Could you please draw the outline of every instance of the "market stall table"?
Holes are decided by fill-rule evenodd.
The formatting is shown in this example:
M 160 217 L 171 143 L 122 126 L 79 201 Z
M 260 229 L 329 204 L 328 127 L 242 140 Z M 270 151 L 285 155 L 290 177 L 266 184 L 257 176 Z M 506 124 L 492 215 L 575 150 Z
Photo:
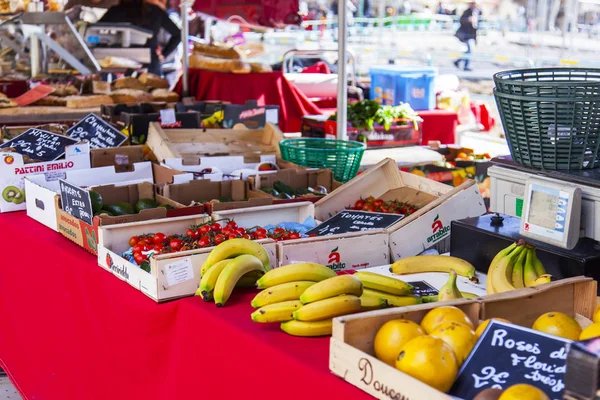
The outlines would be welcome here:
M 198 101 L 207 100 L 216 100 L 238 104 L 244 104 L 248 100 L 257 100 L 259 105 L 276 105 L 280 106 L 279 119 L 279 125 L 283 132 L 299 132 L 301 128 L 301 118 L 305 115 L 312 115 L 321 113 L 318 107 L 314 104 L 279 72 L 264 73 L 239 74 L 216 72 L 197 69 L 190 69 L 189 74 L 190 96 L 195 97 Z M 181 93 L 182 82 L 180 80 L 175 90 Z
M 0 307 L 3 311 L 0 333 L 0 365 L 9 375 L 25 399 L 161 399 L 220 398 L 300 399 L 313 398 L 371 398 L 366 394 L 331 374 L 328 367 L 329 338 L 296 338 L 281 332 L 277 326 L 265 326 L 250 321 L 250 301 L 255 292 L 237 293 L 226 307 L 219 308 L 196 297 L 158 304 L 98 266 L 95 258 L 81 248 L 20 212 L 0 214 L 0 240 L 3 256 L 0 268 Z
M 77 121 L 91 113 L 100 113 L 100 107 L 78 109 L 63 107 L 37 106 L 29 106 L 25 107 L 19 107 L 0 109 L 0 125 L 10 125 L 8 126 L 25 125 Z

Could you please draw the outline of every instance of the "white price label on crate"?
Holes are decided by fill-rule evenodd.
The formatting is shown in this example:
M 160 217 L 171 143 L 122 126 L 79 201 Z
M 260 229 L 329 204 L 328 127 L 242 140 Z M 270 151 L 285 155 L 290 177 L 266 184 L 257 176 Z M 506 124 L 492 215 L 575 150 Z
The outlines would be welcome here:
M 162 109 L 164 110 L 160 110 L 160 114 L 161 122 L 162 125 L 171 125 L 176 123 L 176 118 L 174 109 Z
M 187 257 L 170 264 L 166 264 L 165 271 L 168 285 L 171 286 L 188 281 L 189 280 L 194 279 L 194 274 L 190 257 Z

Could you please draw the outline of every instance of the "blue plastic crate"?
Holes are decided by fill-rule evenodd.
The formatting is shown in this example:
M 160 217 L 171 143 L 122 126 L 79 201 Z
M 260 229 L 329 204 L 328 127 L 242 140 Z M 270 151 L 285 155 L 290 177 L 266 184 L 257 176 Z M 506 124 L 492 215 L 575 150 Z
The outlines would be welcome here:
M 410 67 L 390 65 L 388 66 L 378 66 L 370 68 L 371 85 L 370 94 L 370 98 L 384 105 L 397 105 L 401 102 L 410 104 L 414 110 L 431 110 L 436 108 L 436 95 L 434 87 L 434 82 L 437 75 L 437 68 L 427 67 Z

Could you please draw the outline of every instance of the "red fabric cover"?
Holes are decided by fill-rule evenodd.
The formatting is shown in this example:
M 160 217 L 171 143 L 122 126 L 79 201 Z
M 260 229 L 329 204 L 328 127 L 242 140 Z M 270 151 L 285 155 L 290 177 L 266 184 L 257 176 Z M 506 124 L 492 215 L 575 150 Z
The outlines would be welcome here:
M 325 62 L 320 61 L 315 64 L 311 66 L 303 68 L 301 73 L 316 73 L 327 74 L 331 74 L 331 72 L 328 66 Z
M 423 119 L 422 128 L 422 145 L 427 145 L 429 141 L 439 141 L 443 144 L 455 144 L 455 133 L 458 122 L 458 116 L 456 112 L 443 110 L 426 110 L 424 111 L 418 111 L 419 116 Z
M 281 27 L 288 24 L 299 25 L 302 20 L 298 14 L 299 8 L 299 2 L 296 0 L 238 0 L 225 2 L 216 0 L 194 0 L 193 9 L 197 11 L 212 15 L 225 20 L 233 16 L 240 16 L 242 20 L 238 18 L 233 21 L 238 22 L 273 27 Z
M 231 303 L 220 309 L 195 297 L 158 304 L 97 265 L 96 258 L 61 235 L 48 229 L 22 212 L 0 214 L 2 260 L 0 268 L 0 306 L 3 322 L 0 332 L 0 363 L 25 399 L 64 400 L 172 399 L 219 398 L 303 399 L 312 398 L 369 399 L 368 395 L 330 373 L 328 369 L 329 338 L 296 338 L 279 331 L 278 325 L 267 326 L 251 322 L 250 300 L 256 292 L 234 293 Z
M 289 81 L 285 78 L 281 72 L 245 74 L 234 74 L 195 69 L 190 69 L 189 73 L 190 95 L 194 97 L 199 101 L 206 100 L 217 100 L 230 102 L 234 104 L 243 104 L 248 100 L 256 100 L 259 105 L 276 105 L 280 106 L 279 119 L 279 126 L 283 132 L 301 132 L 301 116 L 322 114 L 320 109 L 315 105 Z M 181 94 L 181 80 L 177 85 L 175 90 Z

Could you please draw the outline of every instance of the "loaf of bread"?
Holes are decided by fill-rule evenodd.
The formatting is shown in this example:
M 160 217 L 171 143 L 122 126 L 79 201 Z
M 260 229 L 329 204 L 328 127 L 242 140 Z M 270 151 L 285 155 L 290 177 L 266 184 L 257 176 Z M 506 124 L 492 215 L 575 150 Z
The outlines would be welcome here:
M 221 59 L 208 57 L 197 54 L 192 54 L 189 59 L 189 64 L 191 68 L 203 69 L 221 72 L 229 72 L 233 73 L 246 74 L 251 72 L 251 68 L 249 64 L 239 60 Z
M 137 79 L 130 77 L 123 77 L 116 80 L 113 84 L 113 89 L 117 90 L 122 89 L 132 89 L 136 90 L 147 91 L 147 88 L 145 84 L 141 82 Z
M 17 107 L 17 103 L 10 99 L 2 93 L 0 91 L 0 108 L 8 108 Z
M 256 73 L 262 73 L 273 72 L 273 71 L 270 65 L 268 64 L 253 62 L 250 63 L 251 68 L 251 72 Z
M 142 68 L 141 64 L 135 61 L 123 57 L 119 57 L 109 56 L 100 61 L 99 63 L 101 67 L 106 69 L 113 68 L 136 69 Z
M 50 84 L 46 85 L 54 89 L 52 93 L 53 96 L 62 97 L 70 96 L 74 95 L 78 95 L 79 93 L 78 89 L 74 86 L 69 84 Z
M 112 99 L 114 103 L 135 103 L 148 102 L 153 101 L 153 96 L 145 91 L 142 90 L 126 89 L 113 90 L 109 95 Z
M 241 53 L 232 47 L 220 46 L 198 43 L 194 43 L 193 53 L 208 57 L 224 59 L 233 60 L 239 60 L 243 58 Z
M 104 104 L 113 104 L 113 101 L 111 97 L 107 95 L 93 95 L 91 96 L 69 96 L 65 98 L 67 102 L 66 107 L 71 108 L 89 108 L 98 107 Z
M 179 100 L 179 95 L 175 92 L 170 91 L 165 89 L 156 89 L 152 91 L 152 96 L 154 100 L 154 101 L 169 102 L 178 102 Z
M 65 97 L 61 97 L 55 96 L 53 94 L 45 97 L 35 102 L 34 105 L 45 106 L 60 106 L 65 107 L 67 104 L 67 100 Z
M 148 73 L 147 72 L 140 75 L 138 79 L 142 83 L 148 87 L 154 89 L 169 89 L 169 83 L 165 80 L 154 74 Z

